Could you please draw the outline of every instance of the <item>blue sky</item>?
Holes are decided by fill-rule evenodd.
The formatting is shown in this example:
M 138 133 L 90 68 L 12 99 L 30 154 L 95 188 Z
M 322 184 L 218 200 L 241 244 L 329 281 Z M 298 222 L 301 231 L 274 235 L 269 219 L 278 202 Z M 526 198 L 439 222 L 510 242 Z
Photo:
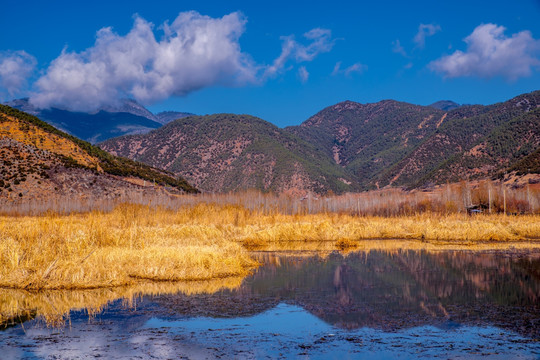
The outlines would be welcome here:
M 265 5 L 252 1 L 98 1 L 88 2 L 66 1 L 7 1 L 3 3 L 0 17 L 0 98 L 5 101 L 15 97 L 30 96 L 34 104 L 42 107 L 55 106 L 84 111 L 111 104 L 119 98 L 128 96 L 135 97 L 153 111 L 174 110 L 202 114 L 224 112 L 253 114 L 282 127 L 298 124 L 325 107 L 347 99 L 363 103 L 392 99 L 424 105 L 443 99 L 464 103 L 489 104 L 540 88 L 540 1 L 441 1 L 313 2 L 274 1 Z

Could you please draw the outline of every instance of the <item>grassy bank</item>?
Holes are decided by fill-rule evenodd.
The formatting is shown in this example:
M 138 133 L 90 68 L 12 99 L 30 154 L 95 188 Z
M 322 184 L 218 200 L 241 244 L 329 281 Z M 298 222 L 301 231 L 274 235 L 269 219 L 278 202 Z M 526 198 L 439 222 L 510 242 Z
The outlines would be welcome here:
M 406 248 L 411 249 L 462 249 L 483 250 L 489 248 L 540 247 L 540 215 L 517 216 L 489 215 L 478 216 L 425 214 L 414 216 L 388 217 L 362 217 L 332 213 L 286 215 L 246 209 L 240 206 L 199 204 L 174 211 L 138 205 L 122 205 L 107 213 L 99 212 L 65 215 L 47 214 L 42 216 L 0 217 L 0 287 L 31 289 L 82 289 L 131 285 L 150 280 L 203 280 L 245 276 L 258 264 L 249 257 L 249 250 L 276 251 L 299 250 L 329 251 L 333 250 Z
M 131 285 L 144 280 L 202 280 L 246 275 L 256 264 L 240 245 L 220 236 L 220 232 L 210 227 L 200 226 L 196 227 L 183 225 L 188 219 L 171 212 L 133 205 L 123 205 L 108 213 L 95 212 L 84 214 L 61 216 L 51 214 L 35 217 L 0 217 L 0 264 L 0 287 L 35 289 L 77 289 Z

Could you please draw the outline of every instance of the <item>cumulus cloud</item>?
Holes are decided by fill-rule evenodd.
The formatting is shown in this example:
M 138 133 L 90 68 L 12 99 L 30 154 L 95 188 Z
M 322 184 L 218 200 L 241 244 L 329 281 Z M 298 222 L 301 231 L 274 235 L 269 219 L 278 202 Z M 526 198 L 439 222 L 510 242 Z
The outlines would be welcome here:
M 306 83 L 309 77 L 309 73 L 306 68 L 305 66 L 301 66 L 298 70 L 298 75 L 302 83 Z
M 533 38 L 529 31 L 523 31 L 508 37 L 504 34 L 506 28 L 492 24 L 482 24 L 463 40 L 468 44 L 465 52 L 458 50 L 452 54 L 441 58 L 430 63 L 429 68 L 450 78 L 457 77 L 476 76 L 486 78 L 497 76 L 502 76 L 509 80 L 515 80 L 521 77 L 530 76 L 533 68 L 540 67 L 540 61 L 538 57 L 540 50 L 540 41 Z
M 236 12 L 219 18 L 212 18 L 193 11 L 179 14 L 172 24 L 165 23 L 162 27 L 164 35 L 160 41 L 156 40 L 152 24 L 139 17 L 135 18 L 134 26 L 126 36 L 117 35 L 111 28 L 104 28 L 98 31 L 94 46 L 80 53 L 65 51 L 52 62 L 42 77 L 35 82 L 36 90 L 30 100 L 32 104 L 40 108 L 57 107 L 80 111 L 92 111 L 108 105 L 114 105 L 121 97 L 131 97 L 146 104 L 175 95 L 184 95 L 201 88 L 217 84 L 234 85 L 254 81 L 258 70 L 247 54 L 241 51 L 238 40 L 243 32 L 246 21 L 241 13 Z
M 24 51 L 17 51 L 13 52 L 8 52 L 0 53 L 0 97 L 4 97 L 6 95 L 13 97 L 22 93 L 27 86 L 28 82 L 28 78 L 32 75 L 36 66 L 37 62 L 35 58 Z
M 340 61 L 336 63 L 332 72 L 332 75 L 344 74 L 345 76 L 349 76 L 353 73 L 360 73 L 360 74 L 367 70 L 367 65 L 362 64 L 360 63 L 356 63 L 346 68 L 342 69 L 341 66 L 342 62 Z
M 418 31 L 413 40 L 417 47 L 420 48 L 424 48 L 425 46 L 425 39 L 430 36 L 432 36 L 438 32 L 441 31 L 441 27 L 439 25 L 435 24 L 420 24 L 418 30 Z
M 51 63 L 34 85 L 34 90 L 29 101 L 38 108 L 58 107 L 75 111 L 92 111 L 109 106 L 115 106 L 121 98 L 130 97 L 144 104 L 148 104 L 174 96 L 183 96 L 202 88 L 216 85 L 239 86 L 251 83 L 258 83 L 292 68 L 285 65 L 291 61 L 299 63 L 312 61 L 318 54 L 330 51 L 334 44 L 330 30 L 315 28 L 303 35 L 303 41 L 296 41 L 293 35 L 282 37 L 282 52 L 271 65 L 259 65 L 240 49 L 239 40 L 245 29 L 246 20 L 241 13 L 235 12 L 220 18 L 213 18 L 192 11 L 179 14 L 172 24 L 165 23 L 158 28 L 164 32 L 160 40 L 156 39 L 153 24 L 137 16 L 132 28 L 127 35 L 119 35 L 109 27 L 98 30 L 94 46 L 78 53 L 65 50 Z M 298 70 L 301 81 L 307 80 L 309 75 L 305 68 Z
M 334 44 L 331 34 L 331 31 L 327 29 L 315 28 L 304 34 L 303 37 L 307 40 L 307 44 L 303 44 L 295 40 L 293 35 L 281 37 L 282 43 L 282 49 L 281 53 L 270 66 L 266 67 L 263 77 L 265 78 L 274 76 L 284 70 L 287 62 L 292 59 L 297 63 L 313 61 L 315 57 L 321 53 L 329 52 L 332 48 Z

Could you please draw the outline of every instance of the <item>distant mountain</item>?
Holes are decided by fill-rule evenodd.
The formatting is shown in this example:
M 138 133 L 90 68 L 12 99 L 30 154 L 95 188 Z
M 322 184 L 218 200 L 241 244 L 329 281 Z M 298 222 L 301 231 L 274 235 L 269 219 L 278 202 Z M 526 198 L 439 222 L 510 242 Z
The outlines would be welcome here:
M 245 115 L 221 114 L 201 117 L 193 116 L 177 120 L 147 134 L 109 139 L 100 145 L 107 151 L 171 171 L 184 177 L 205 191 L 219 192 L 252 188 L 268 191 L 309 190 L 320 193 L 365 190 L 392 186 L 412 188 L 452 181 L 493 177 L 511 171 L 521 174 L 525 172 L 539 172 L 535 156 L 540 146 L 540 91 L 519 96 L 506 102 L 487 106 L 477 105 L 461 106 L 450 111 L 389 100 L 366 104 L 347 101 L 325 108 L 300 125 L 280 129 L 260 119 Z
M 456 109 L 462 106 L 463 105 L 461 105 L 449 100 L 441 100 L 430 105 L 428 106 L 441 110 L 448 111 Z
M 128 99 L 123 99 L 117 106 L 109 106 L 92 113 L 74 112 L 57 108 L 45 109 L 37 109 L 31 105 L 28 99 L 19 99 L 8 102 L 7 105 L 31 114 L 66 132 L 91 143 L 96 143 L 110 138 L 128 134 L 139 134 L 146 133 L 161 126 L 167 122 L 187 115 L 186 113 L 172 112 L 162 113 L 155 115 L 134 100 Z
M 128 159 L 115 157 L 88 143 L 65 133 L 31 115 L 5 105 L 0 105 L 0 187 L 0 202 L 18 202 L 31 199 L 44 199 L 60 197 L 66 197 L 72 200 L 76 197 L 97 200 L 113 198 L 130 193 L 157 192 L 154 183 L 178 192 L 196 192 L 197 190 L 190 185 L 186 181 L 171 174 Z
M 155 115 L 156 121 L 163 125 L 178 119 L 190 116 L 192 116 L 195 114 L 190 113 L 171 111 L 166 111 L 164 112 L 160 112 Z
M 213 192 L 222 192 L 256 188 L 264 191 L 291 192 L 308 190 L 320 193 L 325 193 L 330 190 L 340 193 L 357 189 L 356 183 L 348 173 L 330 158 L 310 144 L 264 120 L 246 115 L 218 114 L 207 116 L 193 116 L 179 119 L 147 134 L 126 136 L 107 140 L 99 145 L 103 149 L 113 154 L 128 157 L 175 173 L 182 176 L 202 190 Z

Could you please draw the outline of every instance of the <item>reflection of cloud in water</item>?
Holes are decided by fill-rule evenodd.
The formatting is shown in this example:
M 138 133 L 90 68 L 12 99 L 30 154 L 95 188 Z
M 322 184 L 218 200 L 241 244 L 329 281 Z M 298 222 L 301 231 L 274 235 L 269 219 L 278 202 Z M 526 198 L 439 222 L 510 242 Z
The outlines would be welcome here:
M 399 358 L 404 359 L 431 358 L 439 356 L 452 358 L 478 356 L 489 354 L 496 359 L 518 358 L 529 359 L 532 354 L 540 352 L 540 345 L 532 340 L 528 340 L 514 333 L 491 327 L 441 327 L 425 326 L 390 332 L 367 328 L 351 331 L 334 328 L 297 306 L 283 303 L 258 315 L 238 318 L 190 318 L 173 320 L 152 317 L 153 303 L 148 302 L 141 304 L 141 310 L 134 313 L 115 304 L 102 315 L 89 322 L 80 314 L 73 315 L 71 327 L 59 331 L 51 328 L 29 329 L 25 336 L 21 329 L 11 332 L 8 341 L 12 346 L 7 354 L 15 358 L 30 357 L 65 359 L 94 357 L 115 358 L 186 358 L 195 359 L 228 358 L 242 359 L 251 358 L 296 358 L 303 355 L 313 359 L 337 358 L 342 359 Z M 14 345 L 22 350 L 13 349 Z

